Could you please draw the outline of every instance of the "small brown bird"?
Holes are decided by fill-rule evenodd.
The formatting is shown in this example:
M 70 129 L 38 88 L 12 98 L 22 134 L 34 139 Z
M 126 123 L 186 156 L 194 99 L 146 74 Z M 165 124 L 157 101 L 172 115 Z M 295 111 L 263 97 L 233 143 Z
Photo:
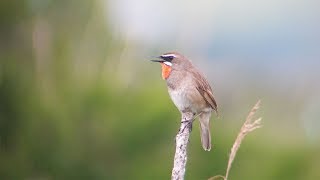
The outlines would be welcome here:
M 173 102 L 178 109 L 182 114 L 186 112 L 191 112 L 196 116 L 194 117 L 199 117 L 200 125 L 200 132 L 202 145 L 205 151 L 210 151 L 211 147 L 210 120 L 211 114 L 213 110 L 217 113 L 217 105 L 215 99 L 214 99 L 212 90 L 208 82 L 204 77 L 192 64 L 187 58 L 180 54 L 176 52 L 171 52 L 160 55 L 158 60 L 152 60 L 152 61 L 161 63 L 162 69 L 162 78 L 166 80 L 169 94 Z

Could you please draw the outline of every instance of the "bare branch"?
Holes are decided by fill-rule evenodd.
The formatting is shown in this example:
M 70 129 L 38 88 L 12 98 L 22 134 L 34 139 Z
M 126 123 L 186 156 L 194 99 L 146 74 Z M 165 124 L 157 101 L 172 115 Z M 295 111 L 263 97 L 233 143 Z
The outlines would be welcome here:
M 176 148 L 174 160 L 174 166 L 172 170 L 172 174 L 171 179 L 174 180 L 183 180 L 184 178 L 186 165 L 187 159 L 187 147 L 189 140 L 190 133 L 192 128 L 192 124 L 194 117 L 195 116 L 191 113 L 183 113 L 181 121 L 181 125 L 178 133 L 176 136 Z

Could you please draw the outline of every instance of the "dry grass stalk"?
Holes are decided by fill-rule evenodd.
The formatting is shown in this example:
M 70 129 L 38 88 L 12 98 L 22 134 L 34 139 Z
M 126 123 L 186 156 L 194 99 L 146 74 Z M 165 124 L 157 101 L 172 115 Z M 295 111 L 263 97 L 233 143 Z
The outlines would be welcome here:
M 256 129 L 261 127 L 261 122 L 262 118 L 261 117 L 253 121 L 253 117 L 260 106 L 260 99 L 251 110 L 246 119 L 246 120 L 242 126 L 238 135 L 231 149 L 227 168 L 225 176 L 218 175 L 211 178 L 208 180 L 214 180 L 222 178 L 222 179 L 227 180 L 233 162 L 235 158 L 237 152 L 240 147 L 241 144 L 246 135 L 255 130 Z

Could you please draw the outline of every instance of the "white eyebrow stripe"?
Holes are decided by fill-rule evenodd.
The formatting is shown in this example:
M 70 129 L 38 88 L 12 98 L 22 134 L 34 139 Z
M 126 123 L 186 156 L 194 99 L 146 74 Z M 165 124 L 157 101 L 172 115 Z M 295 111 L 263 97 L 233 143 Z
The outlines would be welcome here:
M 172 63 L 167 61 L 163 62 L 163 63 L 169 66 L 172 66 Z
M 176 55 L 174 54 L 167 54 L 163 55 L 160 56 L 164 57 L 176 57 Z

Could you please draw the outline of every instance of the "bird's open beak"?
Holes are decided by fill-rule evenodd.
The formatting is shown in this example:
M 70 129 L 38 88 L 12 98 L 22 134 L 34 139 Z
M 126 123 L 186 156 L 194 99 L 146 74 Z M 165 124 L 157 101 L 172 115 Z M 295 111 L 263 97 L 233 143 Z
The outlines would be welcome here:
M 152 60 L 150 61 L 157 62 L 166 62 L 163 60 Z
M 164 60 L 159 56 L 160 57 L 155 57 L 160 59 L 152 60 L 150 61 L 157 62 L 161 62 L 159 63 L 164 62 L 166 61 Z
M 168 66 L 172 66 L 172 62 L 170 62 L 164 59 L 164 58 L 160 56 L 156 58 L 160 58 L 156 60 L 150 60 L 154 62 L 160 62 L 158 63 L 164 64 Z

